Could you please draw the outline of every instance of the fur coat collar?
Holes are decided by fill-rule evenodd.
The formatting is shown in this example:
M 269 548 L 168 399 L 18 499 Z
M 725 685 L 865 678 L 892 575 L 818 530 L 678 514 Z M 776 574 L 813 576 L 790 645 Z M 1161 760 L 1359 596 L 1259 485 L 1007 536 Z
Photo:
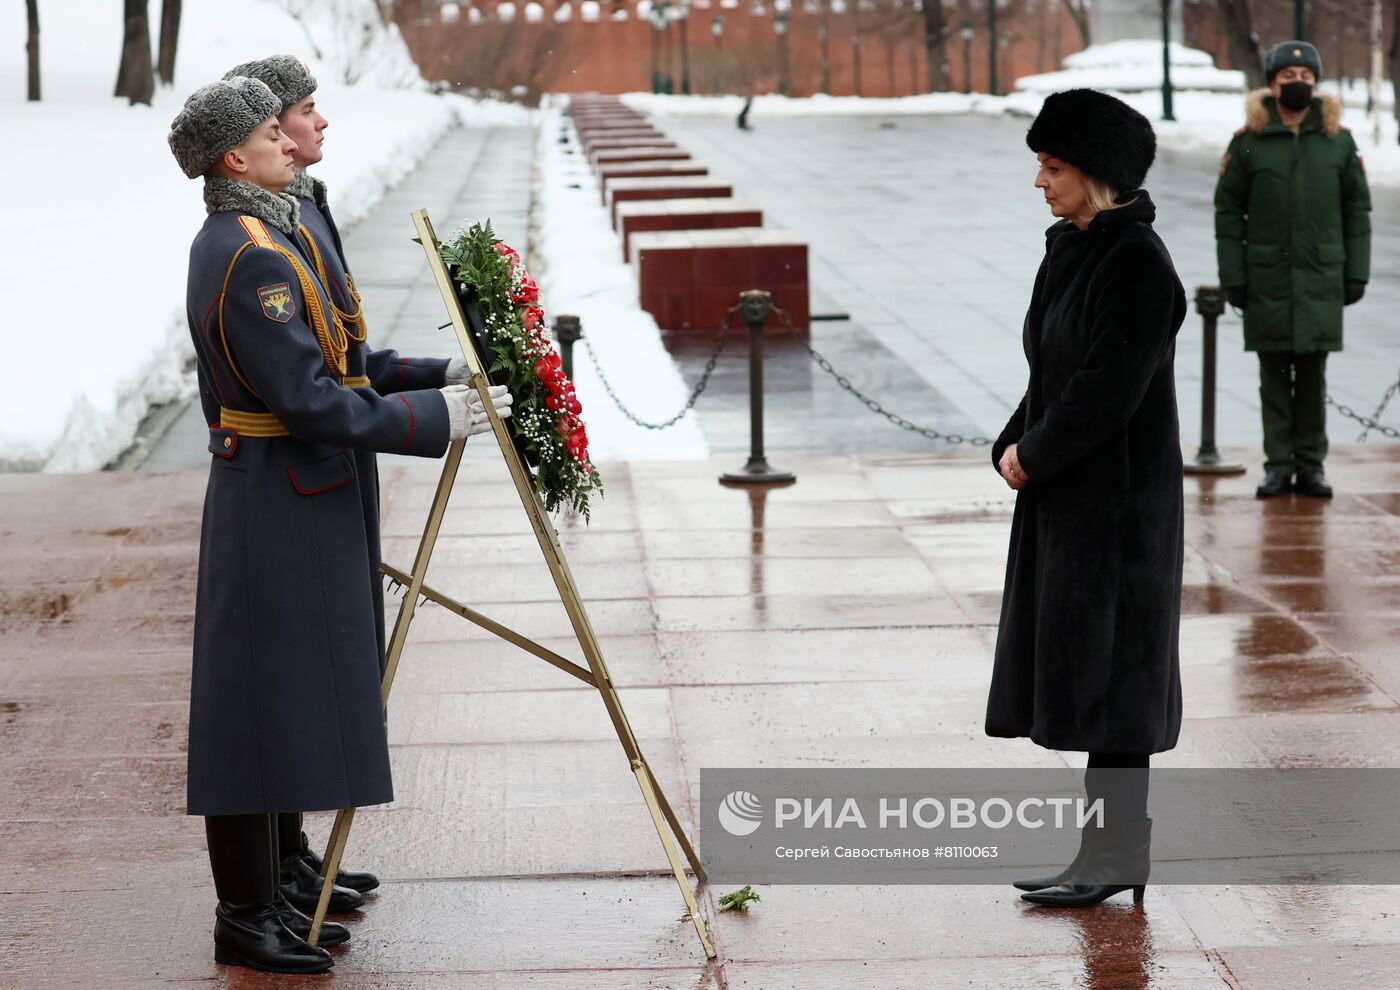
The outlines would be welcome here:
M 1263 88 L 1251 92 L 1246 99 L 1246 120 L 1245 131 L 1258 133 L 1277 120 L 1274 110 L 1274 99 L 1269 89 Z M 1321 112 L 1321 131 L 1329 137 L 1334 136 L 1341 131 L 1342 103 L 1336 96 L 1326 93 L 1316 93 L 1313 102 L 1313 107 Z
M 272 193 L 245 181 L 217 177 L 206 179 L 204 190 L 205 203 L 208 213 L 236 212 L 251 215 L 274 227 L 289 237 L 295 237 L 300 225 L 300 205 L 296 197 L 285 193 Z

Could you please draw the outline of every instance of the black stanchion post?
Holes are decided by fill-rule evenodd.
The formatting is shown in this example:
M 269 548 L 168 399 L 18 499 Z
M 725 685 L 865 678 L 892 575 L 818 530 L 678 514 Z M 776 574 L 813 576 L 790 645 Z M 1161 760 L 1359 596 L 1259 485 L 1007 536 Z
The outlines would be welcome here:
M 1215 428 L 1216 373 L 1217 357 L 1217 325 L 1219 316 L 1225 312 L 1226 300 L 1223 290 L 1217 286 L 1199 286 L 1195 298 L 1196 309 L 1203 319 L 1202 427 L 1200 448 L 1194 461 L 1187 462 L 1184 467 L 1186 474 L 1217 475 L 1240 474 L 1246 470 L 1242 464 L 1223 462 L 1216 447 Z
M 764 384 L 763 367 L 764 359 L 763 328 L 773 309 L 770 292 L 755 289 L 740 293 L 740 312 L 749 329 L 750 349 L 749 365 L 750 387 L 751 449 L 749 458 L 742 471 L 726 473 L 720 477 L 721 484 L 782 484 L 796 482 L 795 474 L 775 469 L 767 462 L 764 451 Z
M 572 380 L 574 376 L 573 365 L 573 345 L 582 338 L 581 321 L 578 316 L 561 314 L 556 316 L 553 326 L 553 334 L 560 347 L 562 371 Z

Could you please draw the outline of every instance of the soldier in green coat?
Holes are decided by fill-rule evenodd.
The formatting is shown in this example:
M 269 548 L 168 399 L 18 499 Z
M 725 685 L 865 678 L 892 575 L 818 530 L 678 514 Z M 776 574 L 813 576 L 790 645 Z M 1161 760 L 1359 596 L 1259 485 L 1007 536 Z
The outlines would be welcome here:
M 1342 350 L 1343 307 L 1362 298 L 1370 268 L 1370 198 L 1362 159 L 1350 132 L 1341 126 L 1342 105 L 1336 97 L 1314 92 L 1323 70 L 1317 49 L 1304 41 L 1287 41 L 1271 49 L 1265 61 L 1269 87 L 1248 96 L 1246 126 L 1235 134 L 1223 159 L 1215 197 L 1218 259 L 1221 282 L 1231 303 L 1244 312 L 1245 349 L 1259 353 L 1266 476 L 1256 492 L 1261 497 L 1297 492 L 1323 498 L 1333 494 L 1322 468 L 1327 451 L 1325 363 L 1328 352 Z

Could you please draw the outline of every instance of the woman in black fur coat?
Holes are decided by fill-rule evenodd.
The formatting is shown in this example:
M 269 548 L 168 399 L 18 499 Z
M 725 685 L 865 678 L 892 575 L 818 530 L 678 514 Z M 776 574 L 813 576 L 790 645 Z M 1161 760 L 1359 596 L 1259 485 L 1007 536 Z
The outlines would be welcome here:
M 1183 482 L 1173 370 L 1175 336 L 1187 312 L 1184 292 L 1166 247 L 1154 231 L 1155 207 L 1142 185 L 1155 154 L 1155 138 L 1148 120 L 1117 99 L 1089 89 L 1049 96 L 1026 138 L 1040 163 L 1036 183 L 1055 217 L 1023 328 L 1030 375 L 1025 396 L 993 447 L 993 464 L 1017 497 L 986 724 L 988 735 L 1029 738 L 1047 748 L 1088 752 L 1085 790 L 1106 800 L 1104 829 L 1086 829 L 1074 864 L 1055 877 L 1017 883 L 1035 903 L 1086 907 L 1129 887 L 1140 900 L 1147 874 L 1151 823 L 1146 814 L 1148 756 L 1176 746 L 1181 720 L 1178 644 L 1183 542 Z

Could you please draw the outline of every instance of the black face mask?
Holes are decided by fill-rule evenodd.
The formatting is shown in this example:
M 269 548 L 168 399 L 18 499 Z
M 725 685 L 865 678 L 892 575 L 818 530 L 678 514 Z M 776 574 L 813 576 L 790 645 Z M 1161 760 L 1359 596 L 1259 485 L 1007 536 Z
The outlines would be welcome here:
M 1295 82 L 1282 83 L 1278 100 L 1281 106 L 1291 111 L 1298 112 L 1310 107 L 1313 97 L 1313 85 L 1308 82 Z

